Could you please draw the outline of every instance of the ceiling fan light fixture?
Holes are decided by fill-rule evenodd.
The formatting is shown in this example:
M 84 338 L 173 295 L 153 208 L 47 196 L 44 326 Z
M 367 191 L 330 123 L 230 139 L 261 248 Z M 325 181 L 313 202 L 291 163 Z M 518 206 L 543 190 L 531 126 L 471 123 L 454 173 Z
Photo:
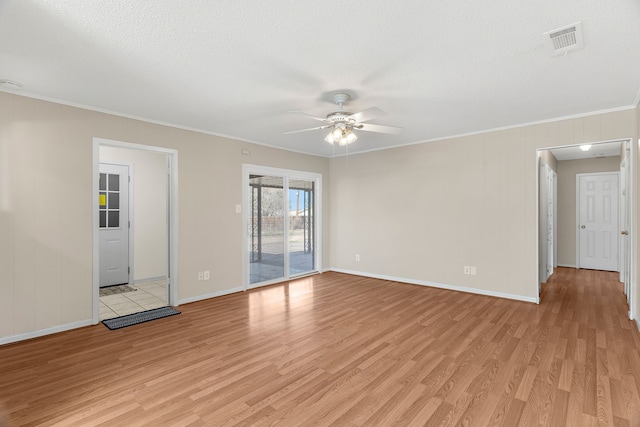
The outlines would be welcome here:
M 351 129 L 343 123 L 337 123 L 334 127 L 324 138 L 325 141 L 332 145 L 337 142 L 342 146 L 350 144 L 357 140 L 357 136 Z
M 357 135 L 350 130 L 349 129 L 346 136 L 347 142 L 347 144 L 350 144 L 356 141 L 357 139 Z
M 337 93 L 333 95 L 334 102 L 338 105 L 338 110 L 331 112 L 324 118 L 315 116 L 299 111 L 291 111 L 289 112 L 301 114 L 315 120 L 321 121 L 325 125 L 312 128 L 286 132 L 284 134 L 291 134 L 321 129 L 330 129 L 328 133 L 324 136 L 324 141 L 332 145 L 337 143 L 343 147 L 354 142 L 359 138 L 352 129 L 389 134 L 396 134 L 400 132 L 402 128 L 364 123 L 387 114 L 377 107 L 372 107 L 357 113 L 351 113 L 343 108 L 344 104 L 352 98 L 349 94 L 343 93 Z
M 338 126 L 336 126 L 332 131 L 331 133 L 333 137 L 334 141 L 339 139 L 342 137 L 344 130 L 344 129 Z
M 338 139 L 339 145 L 344 146 L 352 143 L 356 141 L 357 140 L 357 136 L 348 128 L 344 130 L 343 131 L 340 138 Z
M 329 144 L 333 145 L 336 139 L 334 138 L 333 131 L 331 131 L 325 136 L 324 141 L 328 142 Z

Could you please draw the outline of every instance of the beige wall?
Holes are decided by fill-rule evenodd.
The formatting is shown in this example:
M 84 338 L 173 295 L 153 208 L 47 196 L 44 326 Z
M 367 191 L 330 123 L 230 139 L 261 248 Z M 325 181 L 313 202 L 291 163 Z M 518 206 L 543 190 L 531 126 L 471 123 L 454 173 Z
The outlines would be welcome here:
M 633 137 L 636 133 L 634 109 L 529 126 L 357 155 L 332 159 L 331 265 L 340 270 L 400 279 L 409 279 L 417 283 L 436 283 L 484 293 L 491 293 L 531 300 L 536 300 L 538 287 L 536 189 L 537 149 L 555 146 Z M 477 266 L 477 275 L 463 275 L 464 265 Z M 360 254 L 361 262 L 355 262 L 355 254 Z
M 133 198 L 131 219 L 132 225 L 133 252 L 132 281 L 138 282 L 167 276 L 167 233 L 167 163 L 166 154 L 142 150 L 135 150 L 101 146 L 99 162 L 130 165 Z
M 620 161 L 619 155 L 614 157 L 594 158 L 590 159 L 559 161 L 557 170 L 558 178 L 558 265 L 576 267 L 576 174 L 619 171 Z
M 324 218 L 329 218 L 330 197 L 329 162 L 326 158 L 310 156 L 85 110 L 0 92 L 0 341 L 37 332 L 47 332 L 84 324 L 92 318 L 92 219 L 95 196 L 92 187 L 93 137 L 177 149 L 179 154 L 179 299 L 186 299 L 242 287 L 242 223 L 240 214 L 235 213 L 235 205 L 242 202 L 242 164 L 247 163 L 322 173 L 324 188 Z M 329 227 L 325 226 L 323 259 L 329 261 Z M 211 270 L 211 281 L 197 281 L 197 271 Z M 251 148 L 251 156 L 241 155 L 241 148 Z
M 189 299 L 242 286 L 242 220 L 233 207 L 242 202 L 241 165 L 247 163 L 321 173 L 323 177 L 323 267 L 463 288 L 468 290 L 535 300 L 537 287 L 536 149 L 562 145 L 632 137 L 637 141 L 638 111 L 627 110 L 332 159 L 309 156 L 7 94 L 0 92 L 0 341 L 40 331 L 49 332 L 86 323 L 92 316 L 92 216 L 94 196 L 92 185 L 93 137 L 176 149 L 179 153 L 179 299 Z M 197 281 L 197 271 L 211 270 L 211 281 Z M 463 265 L 477 266 L 477 276 L 463 275 Z M 251 156 L 242 156 L 241 148 L 251 148 Z

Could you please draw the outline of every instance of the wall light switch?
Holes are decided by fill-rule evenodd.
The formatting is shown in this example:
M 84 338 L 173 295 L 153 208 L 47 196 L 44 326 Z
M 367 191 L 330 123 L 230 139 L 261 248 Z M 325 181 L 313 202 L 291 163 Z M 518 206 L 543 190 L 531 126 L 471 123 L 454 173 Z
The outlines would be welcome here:
M 470 274 L 472 275 L 476 275 L 477 272 L 476 267 L 477 266 L 471 266 L 470 269 Z
M 204 280 L 209 280 L 210 278 L 210 271 L 204 271 Z
M 235 212 L 237 213 L 241 213 L 241 206 L 240 204 L 236 204 L 235 207 Z

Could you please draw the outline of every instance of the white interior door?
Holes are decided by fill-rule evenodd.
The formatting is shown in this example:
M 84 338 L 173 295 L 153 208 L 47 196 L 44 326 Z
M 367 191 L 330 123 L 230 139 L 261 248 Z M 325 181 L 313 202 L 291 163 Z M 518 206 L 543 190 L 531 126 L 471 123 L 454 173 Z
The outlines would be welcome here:
M 620 247 L 619 256 L 620 254 L 620 282 L 625 283 L 625 295 L 627 295 L 627 283 L 625 279 L 627 267 L 626 244 L 625 234 L 627 229 L 627 219 L 626 215 L 627 211 L 626 206 L 626 159 L 624 159 L 620 166 L 620 200 L 619 198 L 620 206 L 620 226 L 621 230 Z
M 553 185 L 552 201 L 553 203 L 553 231 L 552 235 L 553 243 L 553 268 L 556 268 L 558 265 L 558 205 L 558 178 L 556 172 L 552 171 Z
M 556 230 L 555 223 L 556 225 L 555 213 L 556 211 L 554 186 L 555 188 L 554 171 L 540 158 L 539 181 L 539 272 L 540 283 L 546 283 L 548 279 L 553 273 L 556 260 L 556 241 L 555 236 Z
M 618 212 L 618 189 L 619 173 L 585 174 L 577 174 L 578 184 L 578 230 L 579 246 L 578 267 L 582 268 L 613 271 L 618 271 L 618 236 L 619 230 L 618 223 L 619 219 Z
M 548 227 L 547 223 L 548 219 L 547 210 L 548 205 L 547 202 L 548 197 L 547 192 L 548 188 L 547 181 L 546 165 L 542 159 L 540 159 L 539 168 L 539 240 L 539 283 L 546 283 L 548 277 L 547 272 L 548 247 L 547 242 L 547 231 Z M 541 290 L 539 284 L 539 291 Z
M 551 168 L 547 166 L 546 168 L 547 178 L 546 176 L 547 184 L 547 237 L 547 262 L 546 271 L 547 279 L 553 274 L 554 264 L 554 248 L 555 244 L 554 235 L 554 210 L 553 185 L 554 187 L 553 178 L 553 172 Z
M 99 192 L 99 287 L 129 283 L 129 166 L 100 163 Z
M 630 177 L 628 163 L 628 158 L 625 157 L 620 167 L 620 226 L 621 230 L 620 239 L 620 281 L 624 283 L 624 288 L 627 299 L 628 305 L 631 306 L 630 296 L 630 267 L 631 263 L 630 250 L 631 239 L 629 234 L 630 224 L 630 205 L 629 188 L 630 184 L 629 179 Z

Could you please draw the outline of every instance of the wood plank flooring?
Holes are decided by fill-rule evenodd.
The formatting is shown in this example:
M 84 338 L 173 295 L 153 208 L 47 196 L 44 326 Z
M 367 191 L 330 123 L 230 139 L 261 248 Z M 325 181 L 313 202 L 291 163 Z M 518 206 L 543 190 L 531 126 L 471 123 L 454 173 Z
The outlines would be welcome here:
M 429 288 L 329 272 L 283 284 L 180 306 L 183 314 L 115 331 L 98 325 L 0 347 L 0 407 L 9 426 L 141 426 L 246 426 L 251 425 L 426 426 L 640 426 L 640 335 L 634 323 L 627 319 L 624 293 L 615 273 L 559 268 L 543 290 L 541 305 Z

